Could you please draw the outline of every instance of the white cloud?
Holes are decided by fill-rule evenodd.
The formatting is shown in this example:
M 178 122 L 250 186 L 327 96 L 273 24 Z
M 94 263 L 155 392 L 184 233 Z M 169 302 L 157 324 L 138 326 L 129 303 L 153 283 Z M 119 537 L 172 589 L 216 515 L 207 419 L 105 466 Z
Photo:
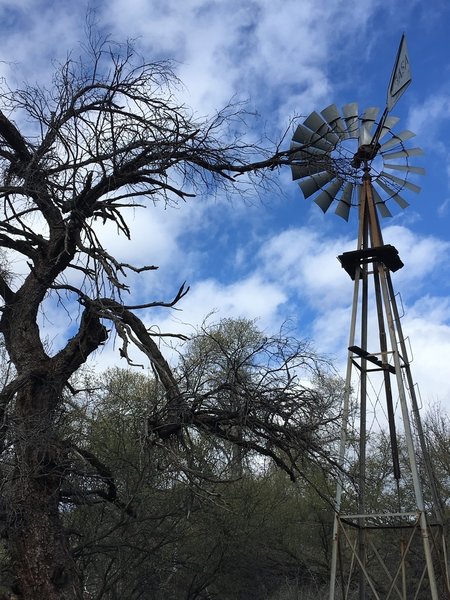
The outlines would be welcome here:
M 316 345 L 322 352 L 328 355 L 335 361 L 336 367 L 340 367 L 343 371 L 347 355 L 346 351 L 348 344 L 351 310 L 351 305 L 347 304 L 334 308 L 330 308 L 316 317 L 313 324 L 312 335 Z M 351 289 L 347 295 L 347 301 L 352 300 L 350 299 Z
M 184 321 L 195 326 L 200 325 L 208 314 L 214 313 L 217 319 L 224 317 L 234 317 L 257 318 L 263 328 L 276 325 L 280 318 L 279 310 L 287 298 L 285 293 L 279 285 L 267 281 L 257 274 L 252 274 L 248 277 L 229 284 L 224 284 L 212 279 L 197 282 L 193 284 L 189 293 L 178 307 L 182 312 L 174 313 L 176 322 Z M 169 316 L 165 322 L 175 321 Z
M 280 4 L 265 0 L 251 0 L 245 3 L 235 0 L 224 3 L 207 0 L 189 0 L 183 3 L 173 0 L 164 3 L 139 0 L 111 0 L 102 13 L 102 23 L 117 36 L 139 37 L 139 44 L 147 56 L 172 57 L 179 62 L 178 71 L 181 79 L 187 86 L 189 103 L 200 113 L 211 113 L 220 108 L 232 98 L 251 99 L 251 104 L 261 111 L 266 110 L 274 120 L 273 108 L 276 104 L 275 122 L 285 124 L 288 117 L 299 111 L 307 112 L 327 101 L 331 94 L 331 84 L 328 71 L 330 60 L 334 60 L 343 50 L 339 40 L 344 33 L 348 46 L 365 33 L 364 29 L 377 9 L 379 3 L 372 0 L 362 2 L 337 0 L 321 3 L 310 0 L 286 0 Z
M 403 325 L 405 333 L 411 341 L 413 360 L 411 366 L 414 377 L 418 384 L 423 402 L 429 406 L 438 400 L 450 409 L 450 380 L 449 375 L 450 339 L 450 301 L 446 298 L 425 296 L 421 298 L 407 311 Z
M 408 128 L 422 138 L 424 143 L 429 147 L 435 147 L 437 142 L 437 138 L 442 126 L 442 119 L 450 119 L 450 94 L 444 93 L 434 93 L 426 98 L 422 103 L 413 105 L 409 112 L 408 119 Z
M 403 226 L 394 225 L 387 227 L 384 231 L 384 242 L 392 244 L 398 249 L 400 257 L 406 266 L 392 276 L 394 281 L 399 283 L 403 289 L 407 290 L 410 286 L 414 285 L 414 291 L 417 292 L 417 285 L 425 286 L 431 282 L 427 278 L 437 272 L 448 264 L 450 252 L 450 242 L 430 235 L 426 236 L 422 236 Z
M 441 90 L 437 92 L 433 90 L 421 103 L 413 105 L 409 112 L 408 123 L 408 127 L 420 137 L 421 143 L 425 149 L 431 156 L 433 172 L 430 177 L 436 177 L 435 173 L 437 169 L 446 173 L 447 179 L 447 184 L 443 191 L 437 192 L 444 198 L 438 201 L 437 213 L 441 218 L 446 215 L 448 200 L 446 198 L 450 184 L 450 154 L 446 137 L 442 135 L 444 130 L 446 130 L 450 122 L 450 92 L 447 90 Z M 436 192 L 432 192 L 436 198 Z
M 332 305 L 346 303 L 347 290 L 349 286 L 349 279 L 347 274 L 342 270 L 336 257 L 343 252 L 354 248 L 355 243 L 347 238 L 330 239 L 310 228 L 303 227 L 284 231 L 268 240 L 261 249 L 260 253 L 263 263 L 264 272 L 275 281 L 279 280 L 285 286 L 303 298 L 307 298 L 321 313 Z
M 200 203 L 194 202 L 178 207 L 171 207 L 165 208 L 160 205 L 124 210 L 123 214 L 130 229 L 130 239 L 117 231 L 117 227 L 109 221 L 103 226 L 97 223 L 96 228 L 100 241 L 107 248 L 111 248 L 115 256 L 122 261 L 134 264 L 154 264 L 162 268 L 180 262 L 180 255 L 181 249 L 178 244 L 179 237 L 183 233 L 195 231 L 201 221 L 204 207 Z
M 439 216 L 441 218 L 447 215 L 448 215 L 450 204 L 450 199 L 448 196 L 438 207 L 437 211 Z M 450 176 L 450 173 L 448 169 L 448 173 Z
M 8 78 L 9 84 L 22 86 L 25 79 L 31 84 L 38 82 L 42 84 L 46 83 L 54 69 L 53 60 L 64 60 L 67 56 L 69 51 L 73 50 L 78 54 L 76 47 L 83 37 L 82 30 L 89 4 L 86 0 L 79 3 L 64 2 L 50 3 L 45 1 L 21 0 L 17 2 L 4 1 L 0 2 L 0 17 L 3 23 L 2 36 L 2 59 L 5 63 L 0 63 L 0 73 Z

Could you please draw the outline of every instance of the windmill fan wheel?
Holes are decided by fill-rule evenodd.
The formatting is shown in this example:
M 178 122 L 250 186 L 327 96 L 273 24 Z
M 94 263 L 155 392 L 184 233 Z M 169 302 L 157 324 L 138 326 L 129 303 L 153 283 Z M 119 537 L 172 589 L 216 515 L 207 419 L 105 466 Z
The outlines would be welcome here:
M 359 115 L 357 102 L 344 105 L 341 113 L 334 103 L 319 113 L 313 112 L 297 127 L 292 139 L 291 150 L 291 166 L 293 180 L 297 180 L 305 198 L 313 197 L 314 201 L 325 213 L 333 203 L 337 205 L 334 213 L 348 221 L 351 207 L 358 206 L 364 176 L 371 178 L 375 203 L 382 218 L 392 216 L 387 204 L 392 198 L 401 208 L 405 208 L 410 204 L 399 194 L 404 190 L 419 192 L 420 187 L 408 180 L 409 174 L 424 175 L 425 169 L 410 164 L 410 158 L 424 154 L 421 148 L 408 148 L 405 143 L 416 135 L 408 129 L 394 134 L 391 129 L 400 121 L 397 117 L 387 116 L 381 124 L 376 121 L 380 110 L 375 107 L 367 108 Z

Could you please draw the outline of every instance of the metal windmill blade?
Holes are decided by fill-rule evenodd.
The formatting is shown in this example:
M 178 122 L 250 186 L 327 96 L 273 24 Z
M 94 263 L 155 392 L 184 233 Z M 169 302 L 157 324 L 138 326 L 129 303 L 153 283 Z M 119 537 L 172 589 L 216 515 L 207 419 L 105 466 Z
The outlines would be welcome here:
M 320 149 L 326 152 L 331 150 L 334 146 L 325 139 L 319 135 L 315 133 L 305 125 L 299 125 L 296 130 L 293 137 L 293 141 L 307 146 L 311 145 L 312 146 L 317 149 Z
M 398 134 L 393 134 L 391 139 L 383 144 L 382 144 L 380 148 L 380 152 L 384 152 L 389 149 L 398 145 L 410 139 L 416 135 L 416 134 L 408 130 L 405 130 Z
M 336 133 L 341 140 L 349 138 L 347 128 L 343 120 L 338 108 L 334 103 L 322 111 L 321 110 L 321 114 L 330 127 L 332 131 Z
M 351 103 L 345 105 L 342 109 L 347 128 L 348 133 L 350 138 L 359 138 L 359 123 L 360 123 L 358 115 L 358 103 Z
M 351 203 L 353 192 L 354 194 L 355 185 L 348 181 L 341 198 L 339 201 L 334 213 L 341 217 L 345 220 L 348 221 L 351 205 L 352 207 L 352 201 Z M 358 199 L 360 194 L 360 187 L 358 184 Z
M 306 178 L 299 182 L 299 185 L 302 190 L 305 198 L 307 198 L 312 195 L 319 190 L 326 184 L 335 179 L 335 174 L 326 171 L 316 175 L 312 175 Z
M 344 183 L 344 182 L 341 178 L 337 177 L 315 198 L 314 202 L 322 209 L 324 213 L 326 212 Z
M 419 193 L 421 188 L 405 179 L 399 178 L 391 174 L 382 171 L 379 176 L 379 179 L 386 178 L 397 185 L 401 189 L 405 188 L 416 193 Z
M 385 191 L 387 195 L 391 198 L 403 209 L 407 208 L 410 204 L 402 198 L 395 190 L 379 178 L 378 185 Z
M 379 108 L 375 107 L 365 109 L 361 117 L 361 123 L 359 135 L 359 146 L 367 144 L 370 144 L 373 136 L 373 132 L 372 130 L 375 123 L 376 118 L 379 112 Z
M 411 159 L 424 153 L 421 148 L 409 148 L 404 144 L 416 134 L 406 129 L 397 134 L 391 131 L 399 121 L 397 117 L 389 115 L 378 123 L 379 109 L 371 106 L 358 114 L 358 103 L 348 103 L 339 110 L 336 104 L 331 104 L 319 113 L 314 111 L 297 127 L 292 140 L 291 168 L 293 180 L 297 181 L 305 198 L 312 198 L 325 214 L 336 203 L 335 213 L 345 220 L 349 219 L 351 208 L 359 205 L 362 180 L 368 174 L 371 180 L 375 205 L 380 215 L 385 218 L 393 216 L 387 204 L 392 200 L 400 208 L 406 208 L 409 204 L 400 194 L 401 190 L 418 192 L 420 187 L 408 179 L 410 175 L 424 175 L 425 169 L 411 164 Z M 377 134 L 374 143 L 374 130 Z
M 382 140 L 385 136 L 386 134 L 390 132 L 393 127 L 398 123 L 400 119 L 398 117 L 392 116 L 388 116 L 385 120 L 385 122 L 380 132 L 379 140 Z
M 328 124 L 317 112 L 313 112 L 304 122 L 304 125 L 316 134 L 320 139 L 324 139 L 333 146 L 339 142 L 339 136 L 334 132 L 330 128 Z

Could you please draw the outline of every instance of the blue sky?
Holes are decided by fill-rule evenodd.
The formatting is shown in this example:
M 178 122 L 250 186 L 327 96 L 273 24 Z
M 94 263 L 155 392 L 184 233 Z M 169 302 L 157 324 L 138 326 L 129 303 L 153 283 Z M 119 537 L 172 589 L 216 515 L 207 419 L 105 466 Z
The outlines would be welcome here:
M 417 135 L 412 145 L 424 148 L 426 154 L 413 162 L 426 168 L 428 174 L 420 180 L 421 194 L 408 194 L 409 208 L 383 221 L 385 242 L 397 246 L 406 268 L 394 275 L 394 287 L 401 292 L 405 313 L 403 329 L 410 336 L 414 352 L 413 372 L 420 385 L 422 398 L 427 405 L 439 401 L 450 408 L 450 186 L 450 58 L 450 6 L 446 1 L 318 0 L 141 0 L 114 0 L 75 4 L 67 1 L 0 0 L 2 39 L 0 73 L 12 86 L 25 80 L 49 82 L 53 59 L 64 58 L 69 50 L 79 51 L 87 8 L 95 8 L 100 28 L 119 41 L 134 37 L 141 53 L 149 59 L 170 58 L 177 62 L 177 73 L 185 86 L 179 89 L 180 99 L 190 105 L 198 115 L 211 115 L 233 99 L 247 101 L 249 110 L 259 115 L 249 121 L 248 136 L 256 139 L 262 130 L 274 140 L 284 132 L 291 118 L 321 110 L 333 102 L 339 106 L 357 101 L 361 110 L 370 106 L 384 107 L 388 82 L 402 32 L 407 35 L 413 82 L 392 113 L 401 119 L 395 130 L 412 129 Z M 243 316 L 257 319 L 261 328 L 273 332 L 287 319 L 299 336 L 310 337 L 318 351 L 335 358 L 337 366 L 345 362 L 352 284 L 335 257 L 355 247 L 356 225 L 355 215 L 346 223 L 332 213 L 324 215 L 312 201 L 304 199 L 287 168 L 276 176 L 279 189 L 255 198 L 199 198 L 175 208 L 152 207 L 130 216 L 134 237 L 131 243 L 117 238 L 115 230 L 105 228 L 100 236 L 123 259 L 160 265 L 160 269 L 140 284 L 136 294 L 149 300 L 171 296 L 185 279 L 192 288 L 175 313 L 143 315 L 147 323 L 174 332 L 189 332 L 213 312 L 210 321 L 226 316 Z M 50 306 L 43 334 L 54 345 L 66 334 L 68 326 L 62 311 Z M 117 349 L 112 346 L 94 358 L 99 367 L 119 362 Z

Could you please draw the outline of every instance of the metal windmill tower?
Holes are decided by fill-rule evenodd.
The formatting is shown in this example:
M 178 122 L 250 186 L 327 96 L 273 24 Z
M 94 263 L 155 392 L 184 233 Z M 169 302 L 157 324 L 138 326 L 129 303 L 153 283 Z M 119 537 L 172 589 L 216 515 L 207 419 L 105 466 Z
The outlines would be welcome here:
M 306 198 L 311 197 L 325 213 L 334 203 L 336 215 L 348 220 L 351 207 L 358 211 L 358 238 L 356 250 L 338 256 L 342 266 L 354 282 L 339 460 L 342 471 L 336 494 L 329 599 L 416 599 L 437 600 L 450 597 L 442 511 L 422 429 L 416 392 L 410 366 L 409 349 L 402 330 L 401 316 L 390 275 L 404 266 L 395 247 L 384 243 L 379 218 L 392 216 L 387 204 L 393 201 L 402 208 L 408 207 L 401 190 L 419 192 L 420 188 L 407 179 L 410 174 L 424 174 L 424 168 L 410 165 L 410 158 L 424 153 L 420 148 L 408 148 L 406 142 L 415 135 L 411 131 L 391 132 L 399 119 L 388 114 L 411 81 L 406 43 L 403 35 L 388 90 L 387 106 L 379 119 L 379 108 L 368 108 L 360 114 L 356 103 L 344 105 L 342 112 L 333 104 L 320 113 L 314 112 L 295 131 L 292 144 L 292 173 Z M 385 474 L 377 476 L 369 467 L 372 460 L 371 433 L 382 425 L 389 431 L 386 441 L 390 465 Z M 356 427 L 350 429 L 351 405 L 355 396 L 358 416 Z M 355 379 L 360 381 L 354 390 Z

